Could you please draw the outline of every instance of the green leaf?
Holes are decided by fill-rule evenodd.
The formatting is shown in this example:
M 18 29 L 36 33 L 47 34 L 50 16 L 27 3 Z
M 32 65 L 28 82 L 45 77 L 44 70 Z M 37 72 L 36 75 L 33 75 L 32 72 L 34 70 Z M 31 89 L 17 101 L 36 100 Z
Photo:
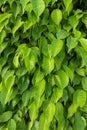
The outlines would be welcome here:
M 42 113 L 40 117 L 39 126 L 39 130 L 49 130 L 49 127 L 55 113 L 55 105 L 52 103 L 50 103 L 47 107 L 45 112 Z
M 63 1 L 65 6 L 67 11 L 68 11 L 69 7 L 72 2 L 72 0 L 66 0 L 68 1 L 64 0 Z
M 36 103 L 34 101 L 29 107 L 29 112 L 30 118 L 33 122 L 34 121 L 36 117 L 37 111 Z
M 71 36 L 67 38 L 67 44 L 66 44 L 68 48 L 68 53 L 78 45 L 78 43 L 76 39 L 77 38 L 74 38 Z
M 32 81 L 33 85 L 34 85 L 40 81 L 44 78 L 44 76 L 43 72 L 42 72 L 38 69 L 34 74 Z
M 58 39 L 64 39 L 70 34 L 68 32 L 62 29 L 63 30 L 59 30 L 56 35 Z
M 17 30 L 22 26 L 24 22 L 22 21 L 19 22 L 18 21 L 14 27 L 13 28 L 12 30 L 13 36 Z
M 63 67 L 65 71 L 71 80 L 72 82 L 74 78 L 74 73 L 68 66 L 64 65 Z
M 4 106 L 8 101 L 9 103 L 10 98 L 12 94 L 12 89 L 11 88 L 7 89 L 4 85 L 4 89 L 3 87 L 2 90 L 0 93 L 0 101 Z
M 87 39 L 83 38 L 80 38 L 79 40 L 81 44 L 81 45 L 85 50 L 86 52 L 87 50 Z
M 45 87 L 46 83 L 44 79 L 42 80 L 35 84 L 36 89 L 35 87 L 36 91 L 35 97 L 38 98 L 36 97 L 41 97 L 41 96 L 44 92 L 45 91 Z
M 82 80 L 82 86 L 85 91 L 87 91 L 87 77 L 83 77 Z
M 54 9 L 51 14 L 51 17 L 53 21 L 56 25 L 59 25 L 62 19 L 62 11 L 59 9 Z
M 57 75 L 55 75 L 55 82 L 58 87 L 64 88 L 68 85 L 69 81 L 69 77 L 68 76 L 63 70 L 59 70 L 57 73 Z
M 8 123 L 8 129 L 11 130 L 16 130 L 16 124 L 15 120 L 11 119 Z
M 51 44 L 52 56 L 54 57 L 59 54 L 59 53 L 63 47 L 63 41 L 58 39 L 54 39 Z
M 37 17 L 39 17 L 43 12 L 45 8 L 45 4 L 43 0 L 38 0 L 34 1 L 36 0 L 31 0 L 31 3 L 33 7 L 33 10 Z
M 76 90 L 73 96 L 73 104 L 75 104 L 79 107 L 83 107 L 85 105 L 86 101 L 86 92 L 83 90 L 79 89 L 77 90 Z
M 30 30 L 30 28 L 33 24 L 33 23 L 29 21 L 25 21 L 27 22 L 24 22 L 24 31 L 22 32 L 26 32 L 29 28 Z
M 87 69 L 87 53 L 84 49 L 83 47 L 77 46 L 75 49 L 79 56 L 80 55 L 82 58 L 82 66 L 86 66 Z
M 18 14 L 20 14 L 21 11 L 21 4 L 19 2 L 15 2 L 15 1 L 14 2 L 12 1 L 12 3 L 9 4 L 11 5 L 11 10 L 15 18 L 18 16 Z M 11 0 L 10 0 L 11 3 Z M 12 19 L 13 20 L 13 19 Z M 14 21 L 13 21 L 14 22 Z
M 61 104 L 59 101 L 56 105 L 55 117 L 58 122 L 58 129 L 63 130 L 65 125 L 64 113 L 64 109 L 62 104 Z
M 34 69 L 36 61 L 36 59 L 33 53 L 31 52 L 29 55 L 24 58 L 25 66 L 27 70 L 29 73 Z
M 84 14 L 82 18 L 82 21 L 85 25 L 87 29 L 87 14 Z
M 75 115 L 75 125 L 77 129 L 78 130 L 84 130 L 85 128 L 84 123 L 81 116 L 79 112 L 78 111 Z
M 13 63 L 16 68 L 18 68 L 19 64 L 19 56 L 14 56 Z
M 9 42 L 5 42 L 1 44 L 0 45 L 0 52 L 1 54 L 6 47 L 7 47 L 8 43 Z
M 51 57 L 51 48 L 47 41 L 48 40 L 44 37 L 41 37 L 40 40 L 40 46 L 39 44 L 40 48 L 40 51 L 46 56 Z
M 75 29 L 73 32 L 74 34 L 74 36 L 78 41 L 81 36 L 81 31 L 79 31 Z
M 54 103 L 58 103 L 56 102 L 62 97 L 63 93 L 63 89 L 58 87 L 57 87 L 53 89 L 53 93 L 51 99 Z
M 11 17 L 13 15 L 10 13 L 2 13 L 4 14 L 0 14 L 0 25 L 1 23 L 2 22 L 7 19 Z
M 77 16 L 72 15 L 74 16 L 70 16 L 69 18 L 69 22 L 73 29 L 75 29 L 79 23 L 79 20 L 75 17 Z
M 14 83 L 15 77 L 16 76 L 10 75 L 5 81 L 5 85 L 7 89 L 8 87 L 8 89 L 12 87 Z
M 31 51 L 31 48 L 28 48 L 27 44 L 21 44 L 20 46 L 19 44 L 16 55 L 20 56 L 18 55 L 22 54 L 23 55 L 23 59 L 27 57 L 27 55 L 28 57 Z
M 57 71 L 61 68 L 63 60 L 64 60 L 65 56 L 65 49 L 63 48 L 60 52 L 55 58 L 55 62 L 54 60 L 55 64 L 55 66 Z
M 20 0 L 20 2 L 22 6 L 23 11 L 23 13 L 26 7 L 26 4 L 30 1 L 28 0 L 24 1 L 26 0 Z
M 51 73 L 54 68 L 54 59 L 53 58 L 49 58 L 44 56 L 43 58 L 42 67 L 46 75 L 50 73 Z
M 3 42 L 5 37 L 6 37 L 6 31 L 4 29 L 0 34 L 0 44 Z
M 12 112 L 11 111 L 7 111 L 5 112 L 0 115 L 0 123 L 5 122 L 7 122 L 12 116 Z
M 73 116 L 73 114 L 75 114 L 77 110 L 78 106 L 75 104 L 71 104 L 68 109 L 68 116 L 67 117 L 69 118 Z
M 5 21 L 4 19 L 4 21 L 0 23 L 0 33 L 3 29 L 8 23 L 9 22 L 7 18 Z
M 15 80 L 15 76 L 13 75 L 14 73 L 14 71 L 10 71 L 6 72 L 6 73 L 4 77 L 5 81 L 4 79 L 5 86 L 7 89 L 11 89 L 11 88 L 13 85 Z
M 28 88 L 29 84 L 29 79 L 26 75 L 25 77 L 21 77 L 17 82 L 17 85 L 20 91 L 23 92 Z
M 77 74 L 81 76 L 85 76 L 85 69 L 83 68 L 77 68 L 76 71 Z

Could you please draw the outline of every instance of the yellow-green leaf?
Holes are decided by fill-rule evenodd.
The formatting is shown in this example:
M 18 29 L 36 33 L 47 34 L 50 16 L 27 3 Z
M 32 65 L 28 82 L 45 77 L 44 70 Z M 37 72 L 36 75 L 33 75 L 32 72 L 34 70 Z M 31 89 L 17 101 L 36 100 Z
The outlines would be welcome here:
M 59 9 L 54 9 L 51 14 L 51 17 L 53 21 L 56 25 L 59 25 L 62 19 L 62 11 Z
M 62 50 L 63 46 L 63 41 L 58 39 L 54 39 L 51 44 L 51 52 L 53 57 L 56 57 L 54 56 L 58 55 L 58 53 Z
M 45 4 L 43 0 L 31 0 L 31 5 L 32 3 L 33 10 L 37 17 L 39 17 L 43 12 L 45 8 Z

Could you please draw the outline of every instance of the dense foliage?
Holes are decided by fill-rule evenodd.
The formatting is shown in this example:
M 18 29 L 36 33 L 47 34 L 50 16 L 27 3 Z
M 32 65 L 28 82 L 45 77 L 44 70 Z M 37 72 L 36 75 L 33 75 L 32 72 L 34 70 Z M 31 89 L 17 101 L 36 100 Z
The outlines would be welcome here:
M 0 130 L 87 130 L 87 100 L 86 102 L 87 94 L 87 0 L 0 0 Z

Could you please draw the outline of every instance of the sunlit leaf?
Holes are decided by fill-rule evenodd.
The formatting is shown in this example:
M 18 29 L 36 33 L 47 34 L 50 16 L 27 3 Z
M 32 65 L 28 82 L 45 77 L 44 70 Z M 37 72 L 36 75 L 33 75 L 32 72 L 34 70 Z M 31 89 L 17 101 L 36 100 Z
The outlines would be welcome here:
M 57 54 L 58 56 L 58 54 L 61 50 L 63 46 L 63 41 L 58 39 L 54 39 L 56 40 L 53 40 L 51 44 L 52 55 L 54 58 Z
M 54 68 L 54 59 L 52 57 L 51 59 L 47 57 L 44 56 L 43 58 L 42 67 L 46 75 L 50 73 L 51 73 Z
M 33 9 L 37 17 L 39 17 L 43 12 L 45 8 L 45 4 L 43 0 L 36 0 L 38 1 L 31 0 L 31 3 L 33 7 Z
M 51 14 L 51 17 L 53 21 L 56 25 L 59 25 L 62 19 L 62 11 L 59 9 L 54 9 Z

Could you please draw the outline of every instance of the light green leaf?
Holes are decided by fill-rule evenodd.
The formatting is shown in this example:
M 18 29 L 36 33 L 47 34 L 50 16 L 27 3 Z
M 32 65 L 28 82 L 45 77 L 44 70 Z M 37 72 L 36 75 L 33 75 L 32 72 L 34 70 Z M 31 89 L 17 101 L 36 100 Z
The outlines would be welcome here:
M 5 81 L 5 85 L 7 89 L 10 89 L 13 85 L 15 80 L 15 76 L 11 74 L 10 74 L 6 77 Z
M 36 103 L 34 101 L 29 107 L 29 113 L 31 121 L 34 121 L 36 117 L 37 111 Z
M 73 29 L 74 36 L 78 41 L 81 36 L 81 31 L 79 31 L 75 29 L 74 31 Z
M 81 45 L 85 50 L 86 52 L 87 50 L 87 39 L 83 38 L 80 38 L 79 40 L 81 44 Z
M 68 109 L 68 116 L 67 117 L 69 118 L 73 116 L 73 114 L 75 114 L 77 110 L 78 106 L 75 104 L 71 104 Z
M 3 29 L 8 23 L 9 22 L 7 18 L 6 20 L 0 23 L 0 33 Z
M 37 130 L 49 130 L 49 126 L 47 118 L 46 119 L 44 112 L 42 115 L 41 113 L 39 124 L 39 129 Z
M 73 104 L 75 104 L 79 107 L 83 107 L 85 105 L 86 101 L 86 92 L 83 90 L 79 89 L 77 90 L 76 90 L 73 96 Z
M 12 30 L 13 36 L 17 30 L 22 26 L 24 22 L 22 21 L 19 22 L 18 21 L 14 27 L 13 28 Z
M 33 24 L 33 23 L 29 21 L 25 21 L 27 22 L 24 22 L 24 31 L 22 32 L 26 32 Z
M 11 119 L 10 121 L 9 119 L 8 126 L 8 130 L 16 130 L 16 124 L 15 120 Z
M 6 47 L 7 47 L 8 43 L 9 42 L 5 42 L 1 44 L 0 45 L 0 52 L 1 54 Z
M 56 104 L 56 107 L 55 118 L 59 121 L 63 116 L 64 109 L 62 104 L 59 102 Z
M 4 29 L 0 34 L 0 44 L 3 42 L 5 37 L 6 37 L 6 31 Z
M 7 122 L 12 116 L 12 112 L 11 111 L 7 111 L 5 112 L 0 115 L 0 123 L 5 122 Z
M 19 64 L 19 56 L 14 56 L 13 63 L 16 68 L 18 68 Z
M 77 16 L 72 15 L 74 16 L 70 16 L 69 18 L 69 22 L 73 29 L 75 29 L 79 23 L 79 20 L 75 17 Z
M 65 6 L 67 11 L 68 11 L 69 7 L 72 2 L 72 0 L 66 0 L 68 1 L 64 0 L 63 1 Z
M 63 47 L 63 41 L 58 39 L 54 39 L 51 44 L 51 52 L 53 57 L 55 57 L 57 54 L 58 56 L 58 54 L 61 50 Z
M 83 14 L 82 21 L 84 23 L 87 29 L 87 14 L 85 14 L 84 16 Z
M 58 87 L 64 88 L 68 85 L 69 81 L 69 76 L 68 78 L 67 72 L 66 74 L 63 70 L 59 70 L 57 73 L 57 75 L 55 75 L 55 82 Z
M 7 19 L 11 17 L 13 15 L 10 13 L 4 13 L 0 14 L 0 25 L 1 23 L 2 22 Z
M 29 55 L 24 58 L 25 66 L 28 72 L 30 72 L 34 69 L 36 61 L 36 59 L 33 53 L 31 52 Z
M 8 88 L 4 88 L 4 90 L 3 88 L 0 95 L 0 97 L 1 95 L 0 100 L 3 105 L 7 105 L 5 104 L 8 103 L 10 100 L 10 96 L 11 98 L 12 92 L 13 92 L 11 88 L 7 89 Z
M 53 93 L 51 97 L 51 99 L 54 103 L 58 103 L 56 102 L 62 97 L 63 93 L 63 89 L 59 87 L 57 87 L 53 89 Z
M 81 76 L 85 76 L 85 69 L 83 68 L 77 68 L 76 71 L 77 74 Z
M 46 75 L 50 73 L 51 73 L 54 68 L 54 59 L 53 58 L 49 58 L 44 56 L 43 58 L 42 67 Z
M 42 113 L 40 117 L 39 126 L 39 130 L 49 130 L 49 127 L 55 113 L 55 105 L 52 103 L 50 103 L 47 107 L 45 111 L 45 112 Z
M 41 97 L 41 96 L 43 93 L 45 89 L 45 85 L 46 83 L 44 79 L 42 80 L 35 84 L 36 89 L 35 87 L 36 91 L 35 97 L 38 98 L 36 97 Z
M 48 120 L 48 124 L 51 122 L 55 113 L 55 105 L 52 103 L 50 103 L 47 107 L 45 111 L 45 116 Z
M 51 46 L 47 43 L 47 39 L 45 37 L 41 37 L 40 40 L 40 51 L 46 56 L 51 58 Z
M 51 14 L 51 17 L 53 21 L 56 25 L 59 25 L 62 19 L 62 11 L 59 9 L 54 9 Z
M 58 128 L 59 130 L 63 130 L 65 125 L 64 113 L 64 109 L 62 104 L 61 104 L 59 101 L 56 105 L 55 117 L 58 122 Z
M 82 86 L 85 91 L 87 91 L 87 77 L 83 77 L 82 80 Z
M 31 52 L 31 48 L 28 48 L 27 44 L 22 44 L 18 46 L 18 49 L 16 54 L 18 55 L 22 54 L 23 55 L 23 59 L 28 56 L 29 56 L 30 52 Z
M 33 7 L 33 10 L 37 17 L 39 17 L 43 12 L 45 8 L 45 4 L 43 0 L 31 0 L 31 3 Z
M 44 78 L 44 76 L 43 72 L 42 72 L 38 69 L 34 74 L 32 81 L 33 85 L 34 85 L 40 81 Z

